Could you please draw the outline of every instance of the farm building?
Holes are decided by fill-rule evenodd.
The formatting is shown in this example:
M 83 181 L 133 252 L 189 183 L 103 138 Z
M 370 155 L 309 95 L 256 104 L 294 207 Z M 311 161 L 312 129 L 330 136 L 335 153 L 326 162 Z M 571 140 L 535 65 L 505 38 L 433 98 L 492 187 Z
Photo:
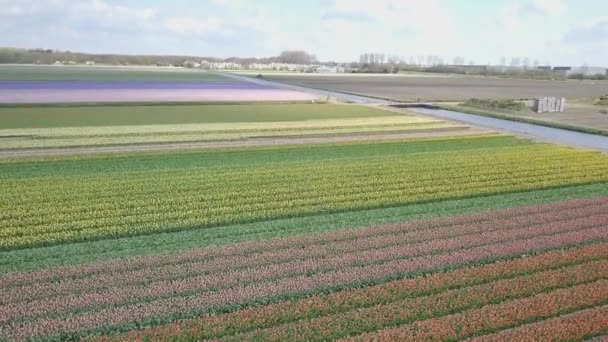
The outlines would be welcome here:
M 315 72 L 320 73 L 342 73 L 344 72 L 344 68 L 336 66 L 320 66 L 315 69 Z

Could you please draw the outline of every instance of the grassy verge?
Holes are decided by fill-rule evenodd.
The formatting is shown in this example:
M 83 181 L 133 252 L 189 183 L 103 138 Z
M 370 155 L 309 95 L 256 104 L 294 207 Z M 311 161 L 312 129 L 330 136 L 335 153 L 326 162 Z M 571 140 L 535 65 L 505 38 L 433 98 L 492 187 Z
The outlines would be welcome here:
M 519 116 L 479 109 L 465 106 L 455 105 L 438 104 L 439 107 L 443 109 L 462 112 L 472 114 L 494 118 L 539 125 L 554 128 L 575 131 L 584 133 L 604 136 L 608 136 L 608 131 L 599 129 L 572 125 L 547 121 L 543 120 L 523 117 L 519 117 Z

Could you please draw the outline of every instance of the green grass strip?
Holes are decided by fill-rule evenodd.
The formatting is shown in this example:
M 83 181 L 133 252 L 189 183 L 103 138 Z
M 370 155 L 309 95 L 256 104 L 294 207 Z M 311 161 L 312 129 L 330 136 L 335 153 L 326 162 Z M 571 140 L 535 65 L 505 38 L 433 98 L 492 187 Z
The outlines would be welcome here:
M 0 81 L 163 81 L 167 82 L 176 81 L 185 82 L 189 81 L 196 82 L 240 82 L 233 78 L 230 78 L 217 73 L 204 71 L 197 69 L 146 67 L 96 66 L 85 66 L 81 65 L 71 66 L 39 65 L 0 65 Z
M 197 105 L 159 105 L 155 106 L 143 105 L 124 106 L 120 105 L 86 106 L 0 107 L 0 129 L 31 128 L 48 128 L 69 127 L 135 125 L 209 123 L 260 122 L 287 121 L 298 121 L 318 119 L 335 119 L 391 116 L 396 114 L 390 112 L 363 106 L 337 105 L 333 104 L 275 104 L 219 104 Z
M 126 172 L 154 170 L 181 170 L 204 167 L 227 167 L 232 166 L 247 167 L 257 165 L 266 166 L 270 163 L 287 164 L 291 162 L 297 162 L 355 158 L 370 158 L 407 155 L 425 153 L 470 152 L 476 150 L 500 149 L 543 145 L 527 140 L 504 135 L 428 138 L 407 140 L 364 142 L 354 142 L 272 147 L 249 147 L 230 149 L 111 154 L 20 158 L 10 158 L 0 159 L 0 179 L 12 179 L 45 176 L 59 174 L 67 174 L 71 176 L 78 174 L 95 174 L 113 172 Z
M 0 273 L 32 270 L 64 265 L 79 264 L 135 256 L 162 253 L 182 252 L 188 249 L 225 245 L 238 242 L 262 240 L 299 234 L 328 231 L 345 228 L 362 227 L 373 224 L 409 221 L 419 219 L 463 214 L 525 205 L 540 204 L 564 200 L 597 196 L 608 196 L 608 183 L 594 184 L 518 193 L 428 203 L 397 207 L 311 216 L 193 230 L 116 239 L 95 241 L 10 251 L 0 253 Z
M 608 131 L 603 129 L 580 126 L 537 119 L 522 117 L 515 115 L 511 115 L 507 113 L 492 112 L 484 110 L 464 106 L 444 105 L 438 105 L 443 109 L 462 112 L 482 116 L 513 121 L 538 125 L 547 127 L 567 130 L 603 136 L 608 136 Z

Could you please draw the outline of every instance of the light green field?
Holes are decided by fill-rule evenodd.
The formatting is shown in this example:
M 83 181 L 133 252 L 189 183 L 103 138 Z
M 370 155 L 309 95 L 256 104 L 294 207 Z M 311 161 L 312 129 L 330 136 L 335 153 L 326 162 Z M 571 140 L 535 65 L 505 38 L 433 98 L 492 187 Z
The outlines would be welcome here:
M 265 122 L 310 120 L 321 119 L 362 118 L 370 117 L 391 116 L 389 112 L 361 106 L 336 105 L 328 104 L 251 104 L 243 105 L 176 105 L 140 106 L 121 106 L 43 107 L 0 107 L 0 129 L 78 127 L 101 126 L 152 125 L 207 123 Z
M 120 67 L 98 66 L 59 66 L 37 65 L 0 65 L 0 81 L 189 81 L 212 82 L 238 82 L 233 79 L 225 77 L 215 73 L 211 73 L 200 70 L 176 68 L 146 67 Z

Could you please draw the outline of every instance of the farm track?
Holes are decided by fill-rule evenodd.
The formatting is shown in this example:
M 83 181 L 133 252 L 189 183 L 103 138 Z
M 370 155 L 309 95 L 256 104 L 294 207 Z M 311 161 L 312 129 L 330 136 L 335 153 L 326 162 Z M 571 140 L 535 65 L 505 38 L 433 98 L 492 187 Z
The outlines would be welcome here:
M 355 251 L 342 241 L 306 245 L 297 238 L 293 239 L 294 250 L 267 251 L 233 262 L 218 259 L 221 264 L 232 266 L 214 268 L 202 272 L 186 267 L 184 275 L 192 274 L 190 278 L 164 281 L 163 274 L 155 284 L 153 274 L 140 277 L 137 272 L 130 274 L 116 274 L 117 278 L 99 278 L 100 274 L 79 279 L 62 279 L 61 273 L 56 273 L 49 284 L 41 287 L 31 284 L 20 290 L 29 292 L 34 301 L 21 303 L 16 280 L 27 280 L 27 275 L 10 274 L 3 280 L 5 296 L 12 297 L 12 302 L 2 305 L 2 321 L 9 327 L 7 331 L 27 329 L 96 329 L 105 324 L 119 326 L 133 320 L 145 322 L 155 316 L 155 320 L 180 316 L 186 312 L 201 313 L 201 308 L 208 310 L 280 296 L 291 296 L 312 291 L 317 292 L 327 287 L 348 286 L 362 282 L 372 282 L 400 275 L 413 274 L 513 256 L 525 252 L 539 251 L 608 238 L 606 227 L 605 206 L 584 206 L 585 201 L 559 204 L 548 214 L 542 214 L 542 210 L 549 210 L 551 206 L 525 208 L 519 210 L 540 210 L 538 218 L 523 216 L 514 222 L 497 218 L 518 213 L 511 210 L 493 213 L 488 223 L 473 223 L 482 218 L 478 215 L 451 218 L 458 224 L 451 228 L 427 228 L 417 243 L 413 238 L 415 231 L 399 240 L 389 235 L 383 237 L 361 236 L 359 250 Z M 422 224 L 443 226 L 448 223 L 448 219 L 426 220 Z M 411 231 L 411 224 L 387 226 L 389 230 L 405 229 Z M 114 282 L 119 280 L 140 279 L 128 287 Z M 289 261 L 290 254 L 302 248 L 297 261 Z M 105 289 L 103 283 L 117 285 L 114 289 Z M 188 261 L 182 266 L 174 266 L 175 271 L 193 263 Z M 74 292 L 67 296 L 65 291 L 73 286 Z M 491 231 L 479 232 L 485 227 L 492 227 Z M 570 205 L 574 209 L 564 210 L 563 205 Z M 34 280 L 39 273 L 33 272 L 30 279 Z M 102 281 L 100 288 L 96 289 L 94 283 Z M 248 259 L 256 260 L 257 264 L 251 264 Z M 325 253 L 316 252 L 321 246 Z M 239 270 L 239 261 L 245 267 Z M 425 241 L 424 233 L 431 240 Z M 227 250 L 236 250 L 234 245 Z M 72 268 L 68 275 L 77 270 Z
M 0 150 L 0 158 L 7 158 L 55 156 L 83 155 L 92 154 L 148 152 L 208 149 L 229 148 L 236 148 L 260 146 L 295 145 L 318 144 L 341 142 L 392 140 L 454 136 L 462 136 L 484 134 L 492 134 L 493 131 L 480 128 L 469 128 L 455 127 L 443 129 L 438 131 L 420 132 L 388 133 L 382 132 L 320 136 L 306 137 L 302 136 L 294 137 L 264 138 L 252 138 L 230 141 L 212 141 L 143 144 L 135 144 L 120 146 L 107 146 L 73 147 L 33 149 Z

